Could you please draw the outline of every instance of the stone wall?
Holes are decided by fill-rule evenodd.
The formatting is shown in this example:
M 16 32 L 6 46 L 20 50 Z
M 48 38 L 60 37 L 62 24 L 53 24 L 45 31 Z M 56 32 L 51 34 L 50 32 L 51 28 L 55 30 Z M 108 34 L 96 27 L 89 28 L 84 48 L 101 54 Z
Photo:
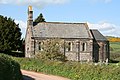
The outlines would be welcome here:
M 77 54 L 79 53 L 66 52 L 66 55 L 65 55 L 67 58 L 67 60 L 76 61 L 89 61 L 87 62 L 92 61 L 92 57 L 90 53 L 81 53 Z
M 66 43 L 65 48 L 65 51 L 63 47 L 61 50 L 61 52 L 66 54 L 64 55 L 66 56 L 68 60 L 77 61 L 92 61 L 92 52 L 93 48 L 92 50 L 93 46 L 92 43 L 93 45 L 93 41 L 88 39 L 84 39 L 80 40 L 81 39 L 77 40 L 79 39 L 68 39 L 66 40 L 65 38 L 65 45 Z M 35 41 L 35 54 L 39 53 L 39 43 L 43 41 L 45 39 L 39 39 L 41 40 L 38 39 L 36 40 Z M 69 52 L 69 50 L 67 46 L 66 45 L 68 45 L 68 43 L 72 43 L 70 45 L 71 47 Z M 84 51 L 82 51 L 83 47 L 83 43 L 85 43 L 84 48 L 85 46 Z
M 106 62 L 107 58 L 109 61 L 109 53 L 110 55 L 109 50 L 109 42 L 107 41 L 98 41 L 94 42 L 93 52 L 94 50 L 93 54 L 93 57 L 95 62 Z

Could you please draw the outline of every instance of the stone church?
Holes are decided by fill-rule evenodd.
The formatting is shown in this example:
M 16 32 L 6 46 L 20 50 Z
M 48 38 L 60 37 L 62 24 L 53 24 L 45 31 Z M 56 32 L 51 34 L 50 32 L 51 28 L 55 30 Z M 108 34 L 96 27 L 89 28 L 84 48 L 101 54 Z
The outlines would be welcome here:
M 47 39 L 58 38 L 62 39 L 66 44 L 67 42 L 69 46 L 70 47 L 66 49 L 65 46 L 63 52 L 64 54 L 67 58 L 67 60 L 76 61 L 83 61 L 102 62 L 108 61 L 110 56 L 109 49 L 109 41 L 97 30 L 92 30 L 88 27 L 87 23 L 73 23 L 55 22 L 41 22 L 35 25 L 34 26 L 33 19 L 33 13 L 32 6 L 29 6 L 28 9 L 28 16 L 27 27 L 25 39 L 25 57 L 27 57 L 31 58 L 35 56 L 38 52 L 38 51 L 42 50 L 40 45 L 42 42 L 43 41 Z

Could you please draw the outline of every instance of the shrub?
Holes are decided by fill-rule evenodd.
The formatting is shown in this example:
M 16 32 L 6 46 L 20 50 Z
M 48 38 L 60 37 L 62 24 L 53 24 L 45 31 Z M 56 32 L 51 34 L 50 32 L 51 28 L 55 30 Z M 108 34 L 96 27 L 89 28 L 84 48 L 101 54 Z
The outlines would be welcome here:
M 22 74 L 21 73 L 19 64 L 15 61 L 13 60 L 8 56 L 4 54 L 1 54 L 0 52 L 0 80 L 22 80 Z
M 35 56 L 35 58 L 39 58 L 49 60 L 64 60 L 65 57 L 64 56 L 62 52 L 61 53 L 61 49 L 63 45 L 63 40 L 59 39 L 55 39 L 57 38 L 53 39 L 50 39 L 44 40 L 40 46 L 42 47 L 43 51 L 39 51 L 41 52 L 39 53 Z

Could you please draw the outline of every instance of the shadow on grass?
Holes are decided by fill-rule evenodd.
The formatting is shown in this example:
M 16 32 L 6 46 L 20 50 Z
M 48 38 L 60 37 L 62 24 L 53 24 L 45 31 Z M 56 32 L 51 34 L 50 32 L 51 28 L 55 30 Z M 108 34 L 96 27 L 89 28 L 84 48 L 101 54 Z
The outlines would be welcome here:
M 23 76 L 23 80 L 36 80 L 34 78 L 24 75 Z
M 116 60 L 110 60 L 110 63 L 119 63 L 120 61 Z
M 0 53 L 2 53 L 16 57 L 25 57 L 25 53 L 21 52 L 14 52 L 8 51 L 4 52 L 0 51 Z

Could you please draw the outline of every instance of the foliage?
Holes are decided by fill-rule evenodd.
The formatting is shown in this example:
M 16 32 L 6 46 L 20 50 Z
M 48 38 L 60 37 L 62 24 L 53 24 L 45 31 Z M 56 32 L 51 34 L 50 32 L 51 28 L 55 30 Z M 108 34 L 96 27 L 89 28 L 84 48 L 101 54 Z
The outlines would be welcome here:
M 35 23 L 44 22 L 46 22 L 44 16 L 43 18 L 43 14 L 41 12 L 38 17 L 34 20 Z
M 20 70 L 20 66 L 16 61 L 12 60 L 9 56 L 2 54 L 0 54 L 0 80 L 22 80 L 22 75 Z
M 21 29 L 19 27 L 19 25 L 14 22 L 15 21 L 10 18 L 4 17 L 0 15 L 0 50 L 1 52 L 15 50 L 20 49 L 21 39 L 20 41 L 21 37 L 21 31 L 20 33 Z
M 111 37 L 113 38 L 109 38 L 107 39 L 111 42 L 120 42 L 120 38 L 116 37 Z
M 106 64 L 101 65 L 97 64 L 99 65 L 95 65 L 91 63 L 82 63 L 82 64 L 78 62 L 65 62 L 45 60 L 36 59 L 22 58 L 14 58 L 15 60 L 19 62 L 23 70 L 24 69 L 38 72 L 42 72 L 44 73 L 56 75 L 63 76 L 69 78 L 73 80 L 120 80 L 120 63 L 114 64 L 104 65 Z
M 41 44 L 41 46 L 43 50 L 44 51 L 40 51 L 40 53 L 36 55 L 37 59 L 38 57 L 42 59 L 56 60 L 64 60 L 64 58 L 63 53 L 59 50 L 62 48 L 63 44 L 63 40 L 57 39 L 46 39 L 48 40 L 44 40 L 42 43 L 44 44 Z
M 22 51 L 23 54 L 25 51 L 25 41 L 26 40 L 22 39 L 20 41 L 20 46 L 19 51 Z

